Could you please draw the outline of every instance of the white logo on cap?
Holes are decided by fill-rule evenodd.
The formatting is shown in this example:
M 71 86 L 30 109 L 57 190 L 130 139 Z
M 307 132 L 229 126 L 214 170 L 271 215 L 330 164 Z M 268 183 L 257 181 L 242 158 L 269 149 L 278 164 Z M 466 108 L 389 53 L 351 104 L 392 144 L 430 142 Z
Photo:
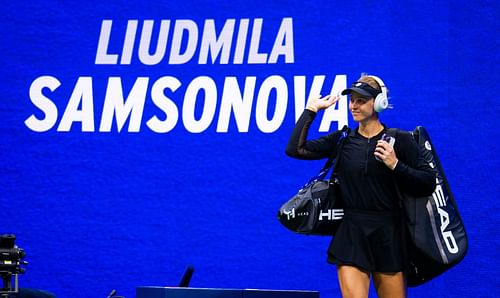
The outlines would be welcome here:
M 355 87 L 358 87 L 362 85 L 362 84 L 363 83 L 359 82 L 355 84 Z

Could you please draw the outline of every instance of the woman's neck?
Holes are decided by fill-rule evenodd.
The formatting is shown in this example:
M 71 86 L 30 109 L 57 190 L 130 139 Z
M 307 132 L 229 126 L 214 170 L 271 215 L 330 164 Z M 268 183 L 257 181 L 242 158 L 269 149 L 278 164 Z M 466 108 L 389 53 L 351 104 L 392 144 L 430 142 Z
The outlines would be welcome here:
M 367 138 L 371 138 L 377 135 L 384 130 L 384 126 L 382 125 L 378 119 L 374 120 L 365 122 L 360 122 L 359 125 L 358 133 Z

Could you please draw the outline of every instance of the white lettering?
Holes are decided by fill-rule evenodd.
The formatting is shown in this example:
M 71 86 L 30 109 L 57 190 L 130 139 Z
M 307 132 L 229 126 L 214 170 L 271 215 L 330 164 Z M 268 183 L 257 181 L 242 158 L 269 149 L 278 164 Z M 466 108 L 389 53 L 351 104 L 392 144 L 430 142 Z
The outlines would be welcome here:
M 249 24 L 249 19 L 241 19 L 240 22 L 238 33 L 237 37 L 236 46 L 233 63 L 236 64 L 242 64 L 243 62 L 245 47 Z
M 229 121 L 231 114 L 231 110 L 233 110 L 237 126 L 239 132 L 248 132 L 254 94 L 256 81 L 256 77 L 247 77 L 245 81 L 244 94 L 241 93 L 236 77 L 227 77 L 225 81 L 222 97 L 218 124 L 217 127 L 217 132 L 228 132 Z
M 449 224 L 449 216 L 447 212 L 440 208 L 437 209 L 440 216 L 440 219 L 441 225 L 440 227 L 442 234 L 448 226 Z
M 33 131 L 38 132 L 44 132 L 50 130 L 54 125 L 57 121 L 57 117 L 58 113 L 57 107 L 50 99 L 43 95 L 42 91 L 46 88 L 53 92 L 56 89 L 61 85 L 60 81 L 58 79 L 51 76 L 41 76 L 33 81 L 30 87 L 29 94 L 31 102 L 45 114 L 44 119 L 39 119 L 33 114 L 24 121 L 25 125 Z
M 136 33 L 137 29 L 138 21 L 136 20 L 129 20 L 127 24 L 126 34 L 123 47 L 121 59 L 120 64 L 122 64 L 127 65 L 131 63 L 132 55 L 134 47 Z
M 244 77 L 239 85 L 237 77 L 231 76 L 225 78 L 223 86 L 217 86 L 212 78 L 205 76 L 197 77 L 188 84 L 184 95 L 175 96 L 180 99 L 178 104 L 165 92 L 176 93 L 182 84 L 177 78 L 170 76 L 161 77 L 152 84 L 150 97 L 145 97 L 148 95 L 149 77 L 138 77 L 130 89 L 124 90 L 121 77 L 109 77 L 104 98 L 96 99 L 93 88 L 94 82 L 91 77 L 79 77 L 67 102 L 57 131 L 71 131 L 74 122 L 81 122 L 81 132 L 94 132 L 97 124 L 100 132 L 110 132 L 115 121 L 117 125 L 117 131 L 120 132 L 127 121 L 129 121 L 127 132 L 140 132 L 146 100 L 151 98 L 152 105 L 165 114 L 151 115 L 145 124 L 148 128 L 157 133 L 170 132 L 181 118 L 188 131 L 198 133 L 207 129 L 212 123 L 216 112 L 218 112 L 216 131 L 220 133 L 227 133 L 232 119 L 234 119 L 237 131 L 243 133 L 248 132 L 255 102 L 255 122 L 259 130 L 265 133 L 271 133 L 280 128 L 284 120 L 289 100 L 288 89 L 293 87 L 294 97 L 295 117 L 297 118 L 304 109 L 306 94 L 317 94 L 323 87 L 325 76 L 319 74 L 313 78 L 310 90 L 305 85 L 307 80 L 306 76 L 294 76 L 293 81 L 294 86 L 288 86 L 284 77 L 273 75 L 264 79 L 260 86 L 256 86 L 257 76 Z M 48 88 L 53 91 L 61 84 L 55 77 L 45 76 L 35 79 L 30 89 L 30 98 L 34 106 L 40 109 L 46 116 L 42 120 L 38 114 L 31 115 L 25 122 L 27 127 L 34 131 L 49 131 L 58 121 L 58 109 L 54 102 L 43 95 L 43 89 Z M 96 108 L 94 104 L 101 102 L 100 124 L 94 122 Z M 329 123 L 336 120 L 332 116 L 328 116 Z M 440 201 L 436 194 L 436 202 Z
M 188 62 L 192 58 L 194 54 L 196 49 L 196 45 L 198 41 L 198 28 L 195 22 L 191 20 L 177 20 L 175 24 L 171 51 L 169 61 L 170 64 L 183 64 Z M 181 53 L 181 45 L 185 30 L 187 33 L 187 44 L 184 53 Z
M 165 96 L 164 91 L 167 88 L 174 92 L 181 86 L 181 82 L 177 78 L 173 77 L 162 77 L 153 84 L 151 94 L 153 103 L 162 110 L 165 114 L 165 120 L 161 121 L 157 116 L 153 116 L 152 118 L 148 120 L 146 124 L 149 128 L 155 132 L 160 133 L 165 133 L 171 131 L 176 125 L 179 117 L 179 113 L 177 107 L 173 101 L 169 98 Z
M 325 220 L 324 219 L 325 216 L 329 221 L 334 220 L 339 220 L 343 218 L 344 213 L 343 209 L 327 209 L 326 211 L 320 210 L 319 217 L 319 221 Z
M 267 54 L 265 53 L 259 53 L 259 47 L 261 31 L 263 19 L 255 19 L 253 25 L 251 37 L 250 47 L 248 61 L 249 64 L 265 64 L 267 60 Z
M 438 178 L 436 178 L 436 188 L 433 194 L 433 198 L 436 205 L 437 209 L 440 219 L 440 229 L 443 239 L 444 240 L 448 250 L 451 253 L 456 253 L 459 251 L 459 247 L 457 246 L 456 241 L 451 231 L 445 231 L 448 226 L 449 226 L 450 222 L 449 214 L 445 210 L 440 207 L 446 207 L 446 199 L 444 195 L 443 190 Z
M 261 39 L 270 37 L 268 32 L 263 38 L 263 18 L 249 19 L 240 19 L 238 28 L 236 28 L 237 19 L 226 19 L 223 27 L 217 32 L 214 19 L 208 19 L 204 21 L 202 32 L 200 34 L 198 24 L 193 20 L 185 19 L 175 20 L 173 26 L 168 64 L 184 64 L 189 62 L 195 55 L 198 49 L 198 64 L 208 64 L 209 55 L 212 63 L 228 64 L 232 51 L 234 51 L 232 64 L 242 64 L 245 58 L 250 21 L 253 21 L 249 41 L 249 47 L 246 59 L 248 64 L 276 64 L 282 55 L 285 63 L 294 63 L 294 50 L 293 19 L 289 17 L 281 19 L 281 24 L 274 38 L 274 42 L 270 52 L 260 52 L 260 45 Z M 140 20 L 134 19 L 129 19 L 123 37 L 123 45 L 121 51 L 121 55 L 109 53 L 113 26 L 113 20 L 102 20 L 96 55 L 95 64 L 116 64 L 119 57 L 121 65 L 130 65 L 137 54 L 137 61 L 145 65 L 156 65 L 166 59 L 168 39 L 172 20 L 161 20 L 158 32 L 153 38 L 154 20 L 143 20 L 140 36 L 137 32 Z M 156 42 L 156 49 L 151 48 Z M 233 36 L 235 40 L 233 47 Z M 138 48 L 137 53 L 133 52 Z
M 295 110 L 295 123 L 299 119 L 303 112 L 306 106 L 306 76 L 294 76 L 294 88 Z M 313 82 L 308 94 L 308 98 L 319 95 L 323 86 L 325 79 L 326 75 L 317 75 L 313 77 Z
M 294 63 L 293 34 L 293 23 L 292 18 L 283 18 L 280 28 L 275 40 L 269 59 L 268 63 L 277 63 L 278 55 L 285 55 L 285 63 Z
M 77 82 L 68 103 L 65 111 L 57 129 L 57 131 L 64 132 L 70 131 L 73 122 L 82 122 L 82 132 L 94 132 L 94 113 L 93 102 L 92 81 L 92 77 L 80 77 Z M 81 110 L 78 109 L 81 103 Z
M 110 132 L 112 124 L 113 116 L 116 115 L 117 131 L 120 132 L 126 120 L 130 117 L 128 132 L 139 132 L 148 84 L 150 78 L 144 77 L 138 77 L 131 90 L 126 100 L 124 100 L 122 86 L 120 77 L 110 77 L 108 81 L 108 85 L 105 97 L 103 111 L 99 130 L 102 132 Z
M 207 62 L 208 52 L 210 51 L 211 55 L 212 63 L 214 63 L 222 49 L 222 54 L 220 60 L 220 64 L 228 64 L 232 40 L 232 36 L 234 31 L 235 21 L 234 19 L 230 19 L 226 21 L 218 39 L 215 32 L 215 25 L 214 20 L 206 20 L 201 44 L 199 59 L 199 64 L 206 64 Z
M 202 76 L 194 79 L 187 88 L 184 100 L 182 116 L 185 128 L 190 132 L 195 133 L 200 133 L 207 129 L 211 123 L 215 115 L 217 99 L 217 88 L 215 82 L 210 77 Z M 200 120 L 195 120 L 195 112 L 197 97 L 201 90 L 203 90 L 205 94 L 202 114 Z
M 112 24 L 112 20 L 103 20 L 101 27 L 101 30 L 99 38 L 95 64 L 117 64 L 118 54 L 109 54 L 107 53 L 109 42 L 111 31 Z
M 269 77 L 263 82 L 258 94 L 256 108 L 256 119 L 257 125 L 262 132 L 267 133 L 271 133 L 277 130 L 281 125 L 284 119 L 286 111 L 288 95 L 288 91 L 286 81 L 280 76 L 275 75 Z M 276 102 L 273 116 L 268 121 L 267 112 L 268 111 L 270 94 L 272 90 L 276 90 Z
M 348 109 L 347 96 L 341 96 L 340 100 L 334 105 L 325 110 L 320 126 L 319 131 L 322 132 L 326 132 L 330 131 L 331 122 L 337 122 L 338 124 L 337 129 L 341 129 L 343 126 L 348 124 Z M 347 84 L 347 80 L 346 75 L 336 75 L 334 82 L 330 91 L 330 95 L 336 95 L 346 88 Z
M 442 188 L 437 179 L 436 183 L 437 185 L 435 190 L 433 194 L 433 197 L 437 206 L 440 207 L 446 206 L 446 204 Z
M 451 232 L 452 231 L 447 231 L 443 233 L 443 235 L 447 248 L 449 252 L 455 254 L 459 252 L 459 248 L 454 237 Z
M 170 20 L 162 20 L 161 22 L 156 49 L 153 55 L 149 55 L 149 51 L 151 44 L 151 38 L 153 29 L 154 21 L 152 20 L 145 20 L 143 24 L 139 48 L 139 59 L 143 64 L 148 65 L 153 65 L 157 64 L 164 58 L 166 49 L 167 42 L 167 38 L 170 26 Z

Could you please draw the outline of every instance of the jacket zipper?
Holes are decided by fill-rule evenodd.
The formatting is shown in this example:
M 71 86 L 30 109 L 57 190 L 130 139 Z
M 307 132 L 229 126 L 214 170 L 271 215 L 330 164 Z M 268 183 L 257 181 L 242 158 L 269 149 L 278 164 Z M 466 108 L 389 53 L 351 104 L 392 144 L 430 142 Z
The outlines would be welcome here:
M 370 137 L 367 141 L 367 145 L 365 157 L 365 161 L 364 172 L 365 176 L 368 175 L 368 160 L 370 148 L 370 141 L 371 141 Z

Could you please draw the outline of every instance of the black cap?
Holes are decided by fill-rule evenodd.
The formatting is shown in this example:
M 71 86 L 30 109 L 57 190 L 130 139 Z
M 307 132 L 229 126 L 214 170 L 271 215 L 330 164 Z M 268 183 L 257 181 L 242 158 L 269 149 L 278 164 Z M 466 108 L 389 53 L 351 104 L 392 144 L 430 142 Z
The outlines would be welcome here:
M 343 95 L 351 94 L 351 92 L 355 92 L 367 97 L 371 97 L 375 98 L 381 91 L 378 90 L 372 87 L 368 84 L 364 82 L 354 82 L 351 87 L 344 90 L 340 93 Z

